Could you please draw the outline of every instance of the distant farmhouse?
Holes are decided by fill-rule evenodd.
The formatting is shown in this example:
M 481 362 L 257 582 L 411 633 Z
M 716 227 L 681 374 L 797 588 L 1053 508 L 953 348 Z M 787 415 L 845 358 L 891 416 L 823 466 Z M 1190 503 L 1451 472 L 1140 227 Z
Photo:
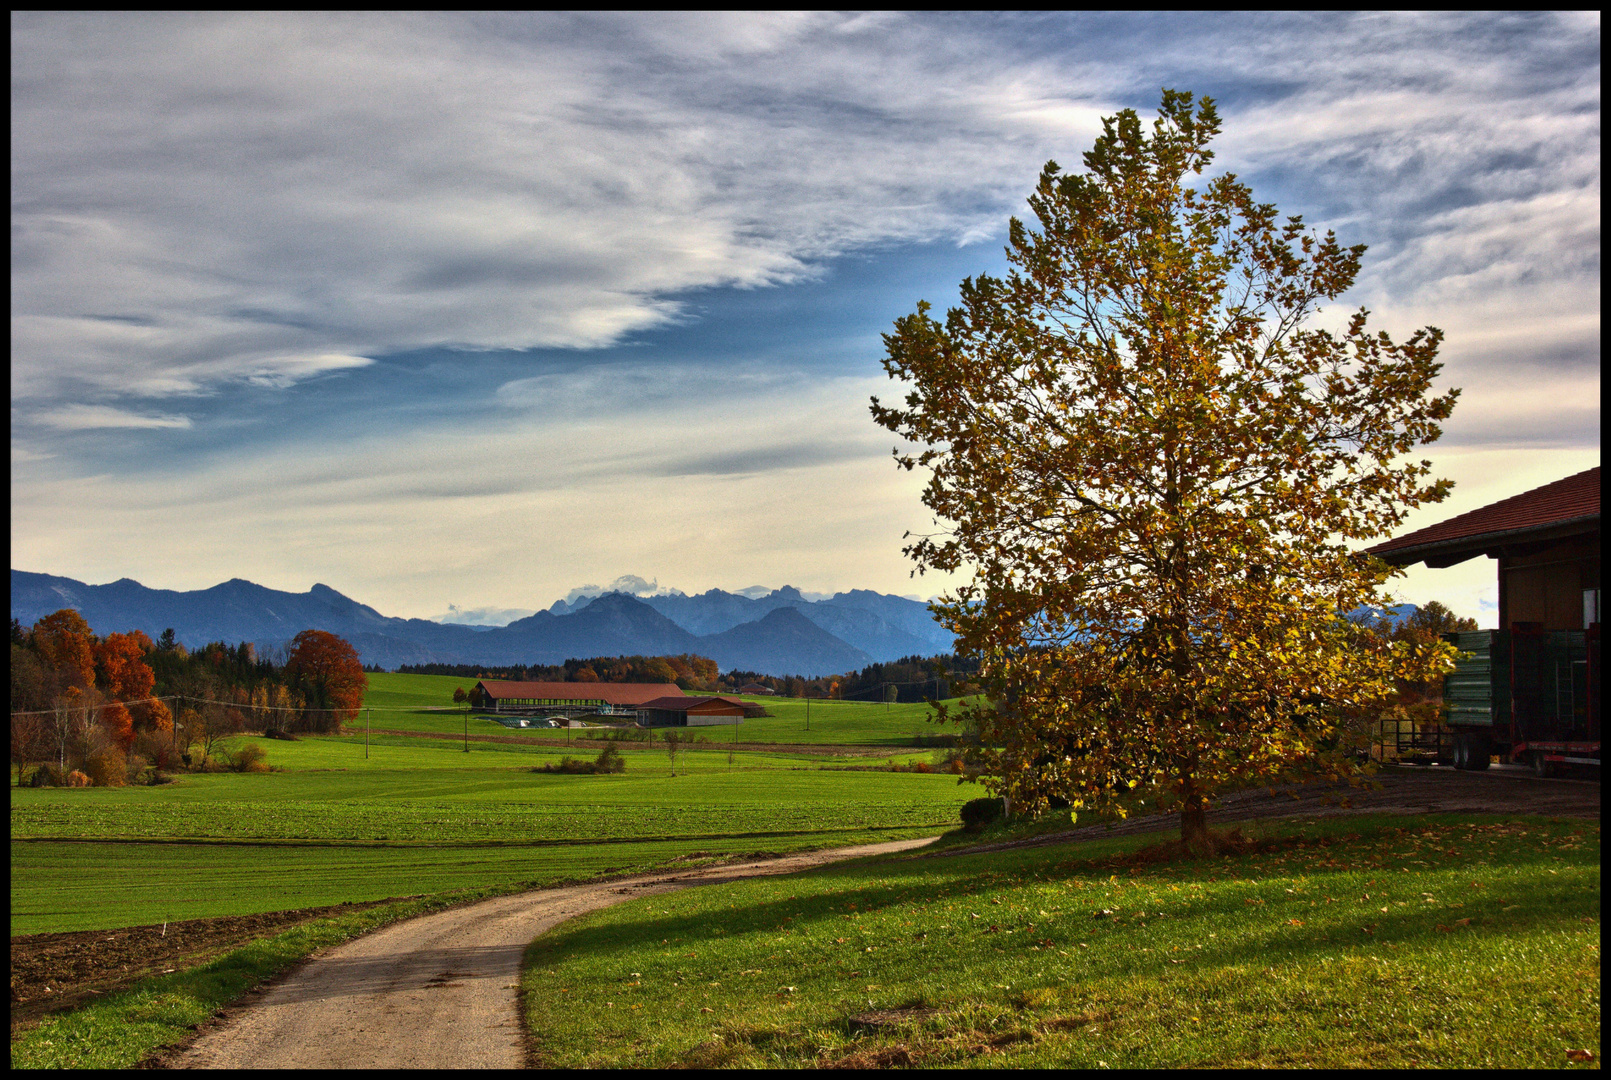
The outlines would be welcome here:
M 747 712 L 745 703 L 718 696 L 699 697 L 685 696 L 670 696 L 646 702 L 640 707 L 639 722 L 645 726 L 655 727 L 668 726 L 705 726 L 738 724 Z
M 739 688 L 738 692 L 744 694 L 755 696 L 771 696 L 775 695 L 775 691 L 770 687 L 758 683 L 750 682 Z
M 469 695 L 472 706 L 510 717 L 542 717 L 572 720 L 583 718 L 640 724 L 644 726 L 705 726 L 738 723 L 745 715 L 765 715 L 764 709 L 740 701 L 716 696 L 691 697 L 675 684 L 606 683 L 602 682 L 529 682 L 488 679 L 478 682 Z
M 653 684 L 591 682 L 538 682 L 495 680 L 484 680 L 477 683 L 470 695 L 471 705 L 498 713 L 572 717 L 587 715 L 635 720 L 639 707 L 648 701 L 670 697 L 685 697 L 684 692 L 675 683 Z

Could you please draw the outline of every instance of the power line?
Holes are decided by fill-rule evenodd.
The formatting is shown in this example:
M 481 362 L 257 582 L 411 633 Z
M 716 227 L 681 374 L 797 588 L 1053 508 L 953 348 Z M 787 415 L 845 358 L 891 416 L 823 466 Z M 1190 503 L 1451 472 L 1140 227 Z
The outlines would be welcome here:
M 93 705 L 65 705 L 58 709 L 36 710 L 12 710 L 10 716 L 41 715 L 55 715 L 62 710 L 74 711 L 80 709 L 88 709 L 96 712 L 117 705 L 127 706 L 132 705 L 143 705 L 155 701 L 175 701 L 186 700 L 182 695 L 168 695 L 166 696 L 151 696 L 128 701 L 106 702 Z

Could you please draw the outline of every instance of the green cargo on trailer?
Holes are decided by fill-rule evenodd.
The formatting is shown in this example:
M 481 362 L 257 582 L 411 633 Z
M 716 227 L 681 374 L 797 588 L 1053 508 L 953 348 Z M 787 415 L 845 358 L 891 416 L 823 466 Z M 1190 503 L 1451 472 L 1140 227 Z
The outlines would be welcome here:
M 1531 764 L 1541 775 L 1549 775 L 1565 765 L 1600 765 L 1599 702 L 1599 636 L 1597 624 L 1587 631 L 1498 630 L 1460 632 L 1444 635 L 1462 653 L 1444 684 L 1445 720 L 1454 733 L 1453 764 L 1459 769 L 1478 770 L 1487 768 L 1494 753 Z

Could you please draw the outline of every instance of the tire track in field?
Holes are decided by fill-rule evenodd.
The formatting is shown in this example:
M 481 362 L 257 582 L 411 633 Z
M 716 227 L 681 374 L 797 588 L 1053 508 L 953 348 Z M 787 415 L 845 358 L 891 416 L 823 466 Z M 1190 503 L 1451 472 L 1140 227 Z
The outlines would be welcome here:
M 638 897 L 744 878 L 788 873 L 850 858 L 903 852 L 932 842 L 927 838 L 795 854 L 776 859 L 644 875 L 608 882 L 523 893 L 399 922 L 319 954 L 291 975 L 265 988 L 254 1005 L 227 1010 L 221 1021 L 162 1062 L 180 1068 L 520 1068 L 525 1062 L 525 1041 L 517 998 L 521 958 L 530 940 L 569 918 Z

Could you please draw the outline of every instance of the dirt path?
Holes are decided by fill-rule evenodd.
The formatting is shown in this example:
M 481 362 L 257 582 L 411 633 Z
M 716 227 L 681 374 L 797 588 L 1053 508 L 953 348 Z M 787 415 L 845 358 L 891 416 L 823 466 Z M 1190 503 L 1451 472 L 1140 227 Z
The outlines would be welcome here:
M 931 842 L 919 839 L 799 854 L 776 859 L 641 876 L 604 883 L 522 893 L 398 923 L 321 954 L 288 977 L 268 987 L 252 1006 L 227 1010 L 220 1023 L 164 1062 L 177 1068 L 519 1068 L 526 1052 L 516 996 L 521 958 L 530 940 L 566 919 L 630 899 L 703 884 L 796 871 L 847 858 L 905 851 Z
M 1377 789 L 1357 789 L 1342 785 L 1304 785 L 1277 791 L 1273 798 L 1264 787 L 1224 795 L 1209 815 L 1210 827 L 1263 819 L 1378 814 L 1483 813 L 1516 814 L 1599 819 L 1601 811 L 1601 790 L 1597 779 L 1540 778 L 1521 766 L 1503 766 L 1480 772 L 1462 772 L 1443 767 L 1388 767 L 1376 775 Z M 1063 844 L 1085 839 L 1179 829 L 1179 814 L 1152 814 L 1114 823 L 1095 824 L 1021 840 L 948 849 L 939 855 Z

